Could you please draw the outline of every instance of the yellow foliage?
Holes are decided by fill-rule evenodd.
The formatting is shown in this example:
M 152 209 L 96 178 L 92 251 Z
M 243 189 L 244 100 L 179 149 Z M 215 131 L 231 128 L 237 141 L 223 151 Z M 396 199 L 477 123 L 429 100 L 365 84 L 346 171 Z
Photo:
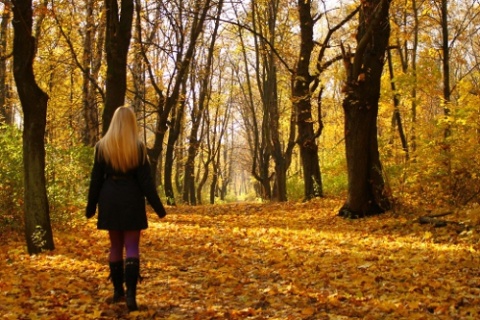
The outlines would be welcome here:
M 106 304 L 113 290 L 108 280 L 107 254 L 109 245 L 106 233 L 95 229 L 95 221 L 78 221 L 73 227 L 55 226 L 56 251 L 36 256 L 27 256 L 22 238 L 15 234 L 0 234 L 0 316 L 4 319 L 256 319 L 312 319 L 345 318 L 384 319 L 475 318 L 480 312 L 480 282 L 475 272 L 479 263 L 479 205 L 457 211 L 449 217 L 454 222 L 441 229 L 418 224 L 417 219 L 423 212 L 391 212 L 368 219 L 352 221 L 337 218 L 336 213 L 342 201 L 328 198 L 307 203 L 291 203 L 262 205 L 250 204 L 168 208 L 168 216 L 161 221 L 151 212 L 150 228 L 143 233 L 141 247 L 141 273 L 144 279 L 138 286 L 139 311 L 128 314 L 124 303 L 113 305 Z

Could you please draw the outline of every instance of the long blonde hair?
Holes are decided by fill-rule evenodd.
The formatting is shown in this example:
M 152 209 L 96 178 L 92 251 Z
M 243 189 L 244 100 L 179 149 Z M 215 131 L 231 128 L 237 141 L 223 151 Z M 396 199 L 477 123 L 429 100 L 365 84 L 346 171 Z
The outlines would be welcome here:
M 102 158 L 117 171 L 125 172 L 138 166 L 140 161 L 145 161 L 144 145 L 139 138 L 138 133 L 138 128 L 134 111 L 129 107 L 121 106 L 116 109 L 108 129 L 104 137 L 100 139 L 99 143 L 98 154 Z

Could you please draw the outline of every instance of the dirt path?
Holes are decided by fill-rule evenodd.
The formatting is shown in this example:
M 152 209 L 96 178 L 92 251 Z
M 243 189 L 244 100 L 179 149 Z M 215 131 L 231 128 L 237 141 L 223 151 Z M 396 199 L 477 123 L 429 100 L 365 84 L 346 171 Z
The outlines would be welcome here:
M 141 272 L 144 279 L 137 289 L 140 311 L 127 314 L 125 304 L 109 305 L 106 301 L 111 294 L 107 263 L 108 244 L 106 234 L 95 229 L 95 220 L 87 221 L 81 219 L 73 226 L 55 231 L 56 252 L 31 257 L 25 254 L 23 240 L 13 236 L 0 244 L 0 319 L 478 319 L 480 315 L 480 288 L 479 229 L 480 209 L 474 208 L 447 217 L 457 222 L 441 228 L 417 224 L 418 215 L 397 212 L 355 221 L 336 218 L 335 213 L 342 203 L 330 198 L 307 204 L 274 204 L 264 205 L 248 204 L 170 208 L 168 217 L 161 221 L 152 214 L 150 218 L 150 228 L 143 234 L 141 246 Z

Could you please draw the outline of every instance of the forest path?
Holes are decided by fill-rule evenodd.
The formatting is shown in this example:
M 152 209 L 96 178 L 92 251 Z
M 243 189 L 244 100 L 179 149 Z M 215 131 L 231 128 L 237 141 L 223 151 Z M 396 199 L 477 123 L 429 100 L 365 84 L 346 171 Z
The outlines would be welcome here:
M 0 236 L 0 319 L 296 319 L 478 319 L 480 315 L 480 210 L 479 206 L 443 217 L 460 223 L 448 223 L 446 227 L 438 228 L 416 222 L 421 214 L 394 212 L 359 220 L 346 220 L 335 216 L 343 201 L 327 198 L 307 203 L 263 204 L 240 204 L 167 208 L 168 216 L 161 220 L 149 212 L 150 226 L 141 236 L 141 273 L 144 279 L 139 285 L 137 299 L 140 310 L 129 314 L 124 303 L 110 305 L 106 301 L 112 292 L 107 265 L 108 241 L 106 233 L 95 229 L 96 220 L 73 219 L 74 223 L 54 230 L 56 251 L 32 257 L 26 254 L 24 242 L 20 236 Z

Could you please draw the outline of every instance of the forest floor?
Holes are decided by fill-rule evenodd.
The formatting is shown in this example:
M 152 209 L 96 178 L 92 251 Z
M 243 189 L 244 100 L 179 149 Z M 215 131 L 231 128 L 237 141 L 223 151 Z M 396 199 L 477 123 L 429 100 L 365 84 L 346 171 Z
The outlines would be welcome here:
M 125 303 L 107 304 L 113 290 L 108 280 L 108 241 L 106 233 L 96 230 L 96 219 L 87 220 L 75 213 L 71 223 L 60 226 L 54 225 L 55 251 L 29 257 L 21 234 L 0 234 L 0 319 L 7 319 L 311 319 L 480 319 L 480 206 L 459 210 L 440 218 L 448 222 L 442 227 L 418 223 L 418 218 L 428 213 L 414 213 L 404 209 L 364 219 L 350 220 L 337 217 L 336 213 L 342 204 L 341 200 L 327 198 L 307 203 L 263 204 L 240 204 L 167 208 L 168 216 L 161 220 L 149 212 L 150 226 L 141 236 L 141 272 L 143 279 L 138 288 L 139 311 L 127 313 Z

